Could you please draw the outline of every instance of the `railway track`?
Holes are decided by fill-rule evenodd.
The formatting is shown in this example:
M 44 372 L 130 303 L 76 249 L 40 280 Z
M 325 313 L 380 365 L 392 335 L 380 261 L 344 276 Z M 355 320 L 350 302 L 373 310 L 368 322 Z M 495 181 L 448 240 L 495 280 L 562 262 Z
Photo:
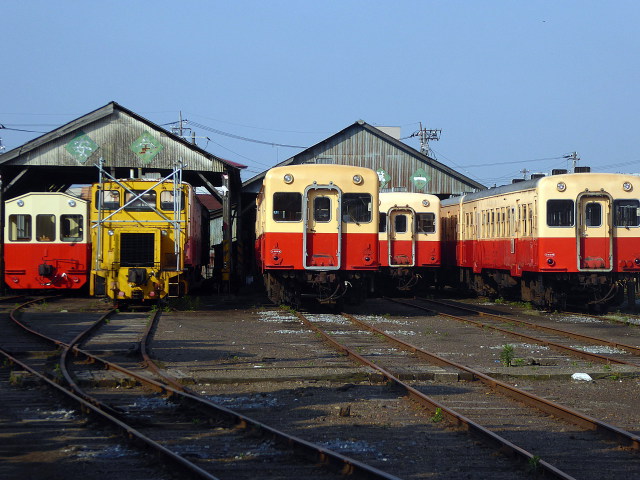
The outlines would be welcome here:
M 200 478 L 255 478 L 256 472 L 263 478 L 335 478 L 349 475 L 355 478 L 393 479 L 397 477 L 325 448 L 286 434 L 178 388 L 174 388 L 154 379 L 138 365 L 139 361 L 131 358 L 137 354 L 138 339 L 146 346 L 149 341 L 141 338 L 152 331 L 153 320 L 140 314 L 127 315 L 110 313 L 95 321 L 69 322 L 74 327 L 64 330 L 64 341 L 38 332 L 32 326 L 23 324 L 30 333 L 62 349 L 60 360 L 53 369 L 37 361 L 33 368 L 7 352 L 2 352 L 11 362 L 34 375 L 38 375 L 37 369 L 44 370 L 43 380 L 81 405 L 82 409 L 98 415 L 116 425 L 130 437 L 162 454 L 172 465 Z M 112 371 L 117 388 L 109 388 L 91 379 L 106 368 Z M 46 375 L 64 378 L 71 387 L 72 393 L 48 379 Z M 47 322 L 46 330 L 62 332 L 57 322 Z M 22 347 L 16 347 L 23 357 L 32 358 Z
M 540 473 L 553 478 L 625 478 L 632 472 L 637 472 L 640 465 L 637 452 L 640 447 L 640 437 L 555 403 L 540 398 L 469 368 L 451 361 L 396 338 L 368 323 L 351 316 L 317 315 L 309 318 L 299 313 L 299 318 L 341 352 L 376 370 L 390 382 L 403 389 L 408 397 L 424 406 L 430 419 L 439 417 L 448 420 L 451 425 L 460 427 L 482 437 L 490 443 L 497 446 L 498 450 L 518 459 L 518 464 L 525 470 L 534 468 Z M 473 378 L 481 381 L 454 385 L 429 382 L 399 380 L 403 372 L 421 368 L 427 361 L 452 371 L 458 371 L 460 378 Z
M 457 302 L 420 298 L 412 300 L 388 299 L 423 311 L 435 312 L 439 315 L 482 328 L 494 330 L 521 340 L 549 347 L 563 354 L 592 362 L 608 364 L 626 365 L 635 369 L 640 366 L 640 347 L 619 341 L 588 335 L 553 325 L 543 323 L 540 318 L 524 318 L 492 312 L 488 309 L 468 305 Z M 452 315 L 451 311 L 463 313 Z

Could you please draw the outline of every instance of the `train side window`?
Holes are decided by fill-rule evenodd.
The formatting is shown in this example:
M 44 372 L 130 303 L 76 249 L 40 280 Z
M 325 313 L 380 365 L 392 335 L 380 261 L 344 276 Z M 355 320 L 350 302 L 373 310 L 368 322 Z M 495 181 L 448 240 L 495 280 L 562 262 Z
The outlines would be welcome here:
M 275 192 L 273 196 L 273 219 L 280 222 L 289 221 L 300 221 L 302 217 L 302 197 L 301 193 L 295 192 Z
M 568 227 L 574 225 L 574 204 L 573 200 L 547 200 L 547 225 L 553 227 Z
M 417 224 L 416 229 L 417 233 L 435 233 L 435 213 L 417 213 Z M 468 219 L 468 213 L 467 215 L 467 221 Z
M 64 242 L 78 242 L 83 240 L 83 215 L 61 215 L 60 228 L 60 240 Z
M 117 210 L 120 206 L 120 192 L 116 190 L 105 190 L 103 191 L 97 191 L 96 194 L 96 202 L 95 202 L 99 209 L 106 210 Z
M 601 226 L 602 222 L 602 211 L 601 204 L 593 202 L 587 204 L 585 210 L 586 226 L 591 227 L 597 227 Z
M 56 237 L 55 233 L 56 231 L 56 219 L 55 215 L 49 214 L 38 214 L 36 217 L 36 240 L 40 242 L 48 242 L 55 241 Z
M 387 214 L 380 211 L 379 216 L 379 227 L 378 232 L 382 233 L 386 232 L 386 226 Z
M 395 233 L 406 233 L 407 231 L 407 216 L 405 215 L 396 215 L 394 221 L 394 229 Z
M 342 221 L 346 223 L 369 223 L 372 219 L 372 198 L 370 194 L 360 193 L 345 193 L 342 197 Z
M 331 219 L 331 201 L 330 197 L 314 197 L 314 220 L 317 222 L 329 222 Z
M 614 200 L 614 225 L 617 227 L 635 227 L 640 226 L 640 201 L 636 200 Z
M 129 192 L 125 192 L 125 205 L 133 199 L 136 198 L 133 202 L 125 207 L 125 211 L 153 211 L 156 205 L 156 191 L 150 191 L 143 194 L 144 190 L 133 190 L 133 194 Z
M 31 215 L 19 214 L 21 215 L 9 215 L 9 240 L 18 242 L 22 241 L 26 242 L 31 240 L 32 232 L 32 219 Z
M 174 192 L 172 191 L 164 190 L 160 192 L 160 209 L 168 211 L 174 211 Z M 180 211 L 184 211 L 185 203 L 185 197 L 184 192 L 181 191 L 179 200 L 180 202 Z

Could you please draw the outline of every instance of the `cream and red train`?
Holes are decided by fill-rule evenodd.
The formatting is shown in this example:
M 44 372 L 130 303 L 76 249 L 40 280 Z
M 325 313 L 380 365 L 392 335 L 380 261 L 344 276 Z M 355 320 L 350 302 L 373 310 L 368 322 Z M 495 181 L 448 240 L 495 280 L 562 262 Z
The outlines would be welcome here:
M 63 193 L 45 192 L 36 192 L 23 195 L 5 202 L 4 263 L 4 280 L 9 288 L 17 290 L 80 290 L 88 284 L 90 268 L 91 254 L 88 202 L 77 197 Z
M 575 173 L 548 176 L 449 199 L 442 201 L 441 218 L 443 229 L 443 258 L 444 272 L 450 283 L 466 286 L 479 293 L 495 296 L 512 293 L 539 306 L 564 308 L 568 303 L 601 307 L 622 302 L 625 286 L 630 299 L 634 299 L 636 286 L 640 275 L 640 177 L 631 175 L 599 173 Z
M 350 166 L 313 164 L 278 167 L 268 170 L 257 198 L 256 235 L 255 249 L 269 298 L 276 303 L 300 304 L 305 297 L 324 303 L 334 303 L 345 299 L 358 300 L 364 298 L 373 287 L 375 274 L 378 269 L 378 198 L 379 182 L 376 172 L 370 169 Z
M 441 261 L 441 247 L 439 221 L 440 211 L 440 199 L 434 195 L 420 193 L 398 192 L 381 192 L 379 196 L 380 200 L 379 213 L 380 217 L 379 228 L 379 253 L 380 269 L 377 291 L 392 293 L 396 291 L 415 292 L 434 284 Z

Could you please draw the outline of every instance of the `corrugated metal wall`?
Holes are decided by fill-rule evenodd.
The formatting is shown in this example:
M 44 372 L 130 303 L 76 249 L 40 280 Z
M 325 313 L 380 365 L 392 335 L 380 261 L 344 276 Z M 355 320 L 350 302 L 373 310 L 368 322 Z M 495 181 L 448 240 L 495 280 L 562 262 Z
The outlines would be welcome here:
M 92 167 L 102 156 L 106 166 L 133 168 L 145 168 L 172 169 L 177 161 L 181 159 L 186 169 L 220 173 L 224 171 L 222 163 L 208 158 L 186 145 L 167 137 L 166 133 L 154 129 L 147 124 L 116 109 L 111 115 L 96 119 L 97 121 L 84 125 L 81 130 L 99 147 L 84 162 L 68 153 L 67 146 L 80 132 L 75 129 L 22 155 L 12 165 L 25 165 L 35 158 L 39 166 L 83 166 Z M 156 155 L 149 159 L 140 158 L 132 149 L 132 144 L 146 132 L 157 144 L 162 146 Z
M 381 138 L 363 129 L 349 129 L 344 132 L 336 135 L 319 145 L 296 156 L 295 163 L 331 163 L 361 166 L 384 171 L 379 173 L 383 189 L 393 189 L 397 191 L 403 191 L 440 194 L 460 194 L 477 190 L 458 180 L 451 175 L 422 161 Z

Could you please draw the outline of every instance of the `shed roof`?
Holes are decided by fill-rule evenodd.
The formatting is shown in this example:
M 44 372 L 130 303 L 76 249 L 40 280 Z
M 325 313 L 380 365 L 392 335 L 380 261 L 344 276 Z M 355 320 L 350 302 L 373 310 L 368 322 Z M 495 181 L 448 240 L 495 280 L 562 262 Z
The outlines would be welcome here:
M 286 160 L 274 166 L 282 166 L 299 163 L 303 163 L 314 151 L 320 151 L 324 149 L 332 148 L 337 140 L 344 138 L 351 134 L 355 134 L 360 131 L 364 131 L 379 138 L 394 148 L 417 161 L 426 165 L 438 172 L 453 179 L 459 183 L 466 186 L 473 190 L 485 190 L 485 186 L 465 176 L 430 157 L 418 151 L 401 141 L 389 135 L 383 131 L 366 123 L 364 120 L 359 120 L 344 129 Z M 265 171 L 243 182 L 243 193 L 258 193 L 263 179 L 267 171 Z M 453 192 L 433 192 L 436 193 L 455 193 Z

